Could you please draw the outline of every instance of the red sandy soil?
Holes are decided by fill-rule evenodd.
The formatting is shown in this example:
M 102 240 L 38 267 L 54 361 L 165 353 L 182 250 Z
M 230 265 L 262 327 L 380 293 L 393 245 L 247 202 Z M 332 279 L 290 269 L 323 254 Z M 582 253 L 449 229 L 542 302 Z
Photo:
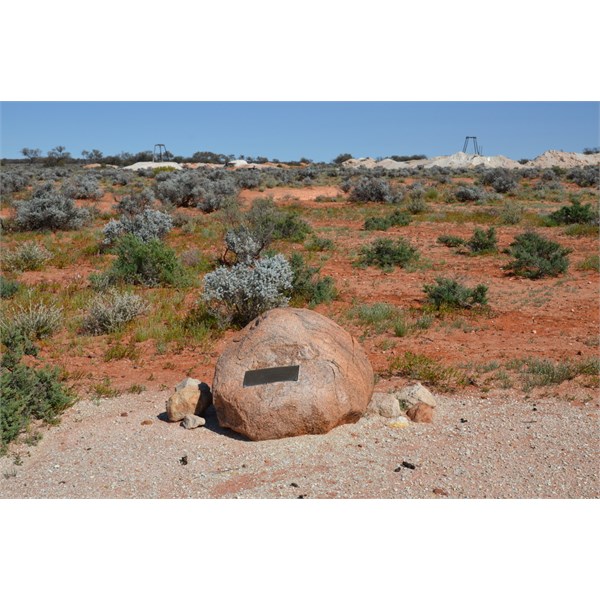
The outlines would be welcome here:
M 277 204 L 322 210 L 319 215 L 306 211 L 302 213 L 318 234 L 334 239 L 336 246 L 322 266 L 321 275 L 332 275 L 341 294 L 331 305 L 320 305 L 314 309 L 335 319 L 359 338 L 365 328 L 348 320 L 345 313 L 354 303 L 386 302 L 404 309 L 422 308 L 425 297 L 422 286 L 440 276 L 457 278 L 469 286 L 483 283 L 489 286 L 489 312 L 465 313 L 436 318 L 431 328 L 400 338 L 389 332 L 378 335 L 370 334 L 361 339 L 376 372 L 382 377 L 377 387 L 384 390 L 398 385 L 404 381 L 389 375 L 388 368 L 392 359 L 409 351 L 435 359 L 445 366 L 460 366 L 534 357 L 561 361 L 597 357 L 599 316 L 598 293 L 600 280 L 597 272 L 576 270 L 576 264 L 597 251 L 597 240 L 589 237 L 576 238 L 564 235 L 561 228 L 545 228 L 542 234 L 572 249 L 569 272 L 559 277 L 534 281 L 507 275 L 503 268 L 508 261 L 507 255 L 467 256 L 436 242 L 441 233 L 469 237 L 477 225 L 424 222 L 414 222 L 408 227 L 393 228 L 385 232 L 363 232 L 363 220 L 345 218 L 350 206 L 346 201 L 316 202 L 318 196 L 344 196 L 335 185 L 306 188 L 275 188 L 264 192 L 244 190 L 240 196 L 246 206 L 256 197 L 272 196 Z M 42 356 L 66 368 L 82 393 L 89 392 L 93 385 L 109 377 L 114 388 L 125 390 L 135 383 L 150 389 L 170 389 L 187 374 L 211 384 L 216 360 L 234 332 L 229 331 L 220 339 L 208 343 L 206 348 L 186 348 L 161 355 L 156 354 L 153 340 L 138 344 L 142 356 L 138 361 L 124 360 L 105 362 L 103 357 L 107 344 L 105 336 L 95 338 L 82 349 L 73 344 L 73 334 L 64 330 L 43 344 Z M 373 267 L 361 269 L 354 265 L 359 248 L 377 237 L 396 238 L 401 235 L 438 268 L 412 271 L 397 268 L 389 275 Z M 83 258 L 78 264 L 61 269 L 50 267 L 43 271 L 22 274 L 19 279 L 27 284 L 56 283 L 62 285 L 86 286 L 89 274 L 94 270 Z M 588 401 L 597 391 L 580 386 L 576 381 L 561 385 L 563 395 Z M 524 226 L 497 228 L 498 246 L 505 249 Z M 106 194 L 100 202 L 81 201 L 107 212 L 115 206 L 112 194 Z M 188 295 L 186 304 L 191 307 L 198 296 L 198 289 Z M 438 204 L 436 212 L 447 210 Z M 471 210 L 454 206 L 451 210 Z

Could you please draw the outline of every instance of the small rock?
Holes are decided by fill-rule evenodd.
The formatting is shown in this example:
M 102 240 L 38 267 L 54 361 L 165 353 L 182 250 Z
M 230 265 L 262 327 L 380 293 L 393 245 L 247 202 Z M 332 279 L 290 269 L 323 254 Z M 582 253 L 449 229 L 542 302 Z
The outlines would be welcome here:
M 212 404 L 212 394 L 208 385 L 196 379 L 188 377 L 181 381 L 175 388 L 175 393 L 166 401 L 166 410 L 168 419 L 172 422 L 181 421 L 188 414 L 194 414 L 199 416 L 203 416 L 208 407 Z
M 396 392 L 396 396 L 400 402 L 412 406 L 417 404 L 420 402 L 428 405 L 432 407 L 436 407 L 436 400 L 429 390 L 420 383 L 416 383 L 401 390 Z
M 463 418 L 461 418 L 460 421 L 462 423 L 466 423 L 468 422 L 467 419 Z
M 127 412 L 123 412 L 119 415 L 122 417 L 127 417 L 128 415 L 128 413 Z
M 410 408 L 406 413 L 408 418 L 414 422 L 421 423 L 431 423 L 433 420 L 433 409 L 430 405 L 420 402 Z
M 185 466 L 186 465 L 188 464 L 188 459 L 187 455 L 185 455 L 179 459 L 180 464 Z
M 449 494 L 444 489 L 440 488 L 435 488 L 432 490 L 435 495 L 444 496 L 448 496 Z
M 404 428 L 409 426 L 409 420 L 407 417 L 401 416 L 388 423 L 388 426 L 394 428 Z
M 293 482 L 289 485 L 292 487 L 297 488 L 300 486 L 297 483 Z
M 192 429 L 204 426 L 207 421 L 203 418 L 193 414 L 187 414 L 183 419 L 181 425 L 186 429 Z
M 152 421 L 148 419 L 141 421 L 141 425 L 152 425 Z
M 395 470 L 394 468 L 394 472 L 399 472 L 404 468 L 410 469 L 412 470 L 417 469 L 415 465 L 409 462 L 405 461 L 403 461 L 400 466 L 398 466 Z
M 367 408 L 367 414 L 375 414 L 387 418 L 394 418 L 400 416 L 401 412 L 400 405 L 398 398 L 393 394 L 379 392 L 375 392 L 372 397 L 371 401 Z

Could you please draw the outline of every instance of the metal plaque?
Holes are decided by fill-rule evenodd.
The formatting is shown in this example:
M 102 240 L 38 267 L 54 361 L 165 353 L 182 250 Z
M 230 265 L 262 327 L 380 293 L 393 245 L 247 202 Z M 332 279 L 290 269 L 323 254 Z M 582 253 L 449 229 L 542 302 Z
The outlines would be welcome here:
M 289 366 L 268 368 L 246 371 L 244 376 L 243 387 L 247 387 L 278 382 L 293 381 L 298 381 L 299 371 L 299 365 Z

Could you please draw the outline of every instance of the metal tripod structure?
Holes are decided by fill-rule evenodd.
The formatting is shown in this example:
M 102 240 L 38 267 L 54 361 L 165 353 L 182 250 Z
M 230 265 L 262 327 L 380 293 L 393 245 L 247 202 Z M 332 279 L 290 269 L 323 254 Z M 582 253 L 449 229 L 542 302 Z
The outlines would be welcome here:
M 483 149 L 478 145 L 477 138 L 476 136 L 466 136 L 465 141 L 463 147 L 463 153 L 466 153 L 468 148 L 469 140 L 473 140 L 474 153 L 477 155 L 481 155 Z
M 155 144 L 153 152 L 153 162 L 162 162 L 168 158 L 170 154 L 167 150 L 165 144 Z

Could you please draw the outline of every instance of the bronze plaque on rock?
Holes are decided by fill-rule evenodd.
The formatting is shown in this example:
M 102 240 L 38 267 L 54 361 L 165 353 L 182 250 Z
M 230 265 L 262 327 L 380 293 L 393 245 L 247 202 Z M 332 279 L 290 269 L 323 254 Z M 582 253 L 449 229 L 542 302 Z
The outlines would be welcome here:
M 268 368 L 246 371 L 244 376 L 243 387 L 248 387 L 267 384 L 271 383 L 291 381 L 298 381 L 299 371 L 299 365 L 288 366 Z

